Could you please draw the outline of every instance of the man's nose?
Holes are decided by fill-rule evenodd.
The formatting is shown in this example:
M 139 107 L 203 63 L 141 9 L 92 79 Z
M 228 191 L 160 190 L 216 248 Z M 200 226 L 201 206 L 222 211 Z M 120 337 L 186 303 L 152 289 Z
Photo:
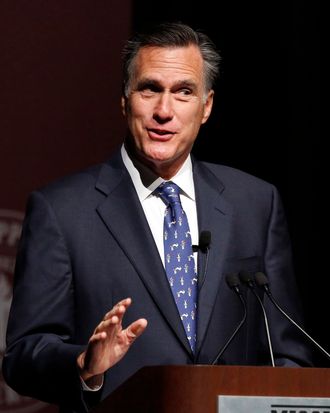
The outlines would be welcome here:
M 160 93 L 156 104 L 154 110 L 154 118 L 158 120 L 165 121 L 167 121 L 172 118 L 174 113 L 173 110 L 173 105 L 172 98 L 170 93 Z

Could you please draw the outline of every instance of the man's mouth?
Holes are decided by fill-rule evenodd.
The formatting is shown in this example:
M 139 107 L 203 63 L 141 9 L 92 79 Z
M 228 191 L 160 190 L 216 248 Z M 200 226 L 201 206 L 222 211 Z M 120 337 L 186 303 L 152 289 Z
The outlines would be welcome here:
M 174 132 L 172 131 L 162 129 L 158 129 L 150 128 L 148 130 L 149 137 L 152 139 L 155 139 L 166 140 L 171 138 L 174 134 Z

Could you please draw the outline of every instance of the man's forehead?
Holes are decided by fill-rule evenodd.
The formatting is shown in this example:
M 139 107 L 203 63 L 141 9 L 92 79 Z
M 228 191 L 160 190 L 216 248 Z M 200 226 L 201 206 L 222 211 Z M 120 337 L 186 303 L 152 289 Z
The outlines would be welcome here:
M 176 82 L 179 81 L 199 80 L 202 76 L 203 62 L 199 49 L 195 46 L 190 46 L 186 47 L 177 47 L 173 48 L 157 47 L 143 47 L 137 55 L 135 63 L 135 76 L 145 78 L 161 81 L 169 77 Z

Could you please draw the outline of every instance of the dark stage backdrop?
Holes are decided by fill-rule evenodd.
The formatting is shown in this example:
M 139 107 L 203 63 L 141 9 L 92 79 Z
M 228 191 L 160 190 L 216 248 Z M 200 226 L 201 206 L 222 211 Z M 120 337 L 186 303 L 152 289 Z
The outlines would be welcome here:
M 0 0 L 0 365 L 5 345 L 5 332 L 10 302 L 13 271 L 17 242 L 19 236 L 27 196 L 30 191 L 58 177 L 106 159 L 122 139 L 125 129 L 120 109 L 121 83 L 121 48 L 131 30 L 131 1 L 99 0 L 35 0 L 31 1 L 17 0 Z M 28 413 L 49 411 L 53 409 L 41 402 L 21 397 L 6 386 L 0 372 L 0 412 L 5 413 Z
M 280 191 L 286 209 L 293 246 L 297 279 L 303 301 L 307 331 L 325 347 L 330 350 L 329 334 L 326 321 L 329 314 L 327 308 L 329 285 L 329 277 L 324 268 L 325 264 L 320 241 L 321 225 L 325 220 L 320 211 L 319 195 L 315 180 L 320 168 L 319 99 L 319 1 L 282 0 L 278 2 L 257 1 L 253 2 L 212 1 L 194 2 L 168 0 L 160 12 L 154 8 L 152 0 L 133 0 L 133 29 L 143 29 L 153 22 L 168 20 L 178 20 L 189 23 L 209 34 L 215 42 L 222 55 L 221 76 L 217 84 L 214 110 L 207 124 L 203 128 L 194 148 L 194 154 L 201 159 L 236 167 L 251 173 L 275 184 Z M 322 355 L 318 362 L 320 366 L 330 365 Z

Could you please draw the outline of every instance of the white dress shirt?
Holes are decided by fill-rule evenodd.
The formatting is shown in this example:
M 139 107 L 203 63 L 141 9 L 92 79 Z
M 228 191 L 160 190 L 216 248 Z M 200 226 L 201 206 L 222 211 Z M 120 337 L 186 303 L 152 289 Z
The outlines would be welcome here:
M 121 148 L 121 153 L 124 164 L 130 175 L 142 206 L 161 258 L 164 266 L 163 224 L 166 206 L 160 197 L 152 193 L 165 179 L 155 176 L 151 183 L 147 186 L 143 183 L 145 171 L 143 165 L 133 164 L 123 144 Z M 180 195 L 182 206 L 187 216 L 193 245 L 198 245 L 199 238 L 196 206 L 194 182 L 193 181 L 192 164 L 190 155 L 180 169 L 170 180 L 181 188 Z M 196 255 L 195 255 L 195 266 L 197 262 Z

